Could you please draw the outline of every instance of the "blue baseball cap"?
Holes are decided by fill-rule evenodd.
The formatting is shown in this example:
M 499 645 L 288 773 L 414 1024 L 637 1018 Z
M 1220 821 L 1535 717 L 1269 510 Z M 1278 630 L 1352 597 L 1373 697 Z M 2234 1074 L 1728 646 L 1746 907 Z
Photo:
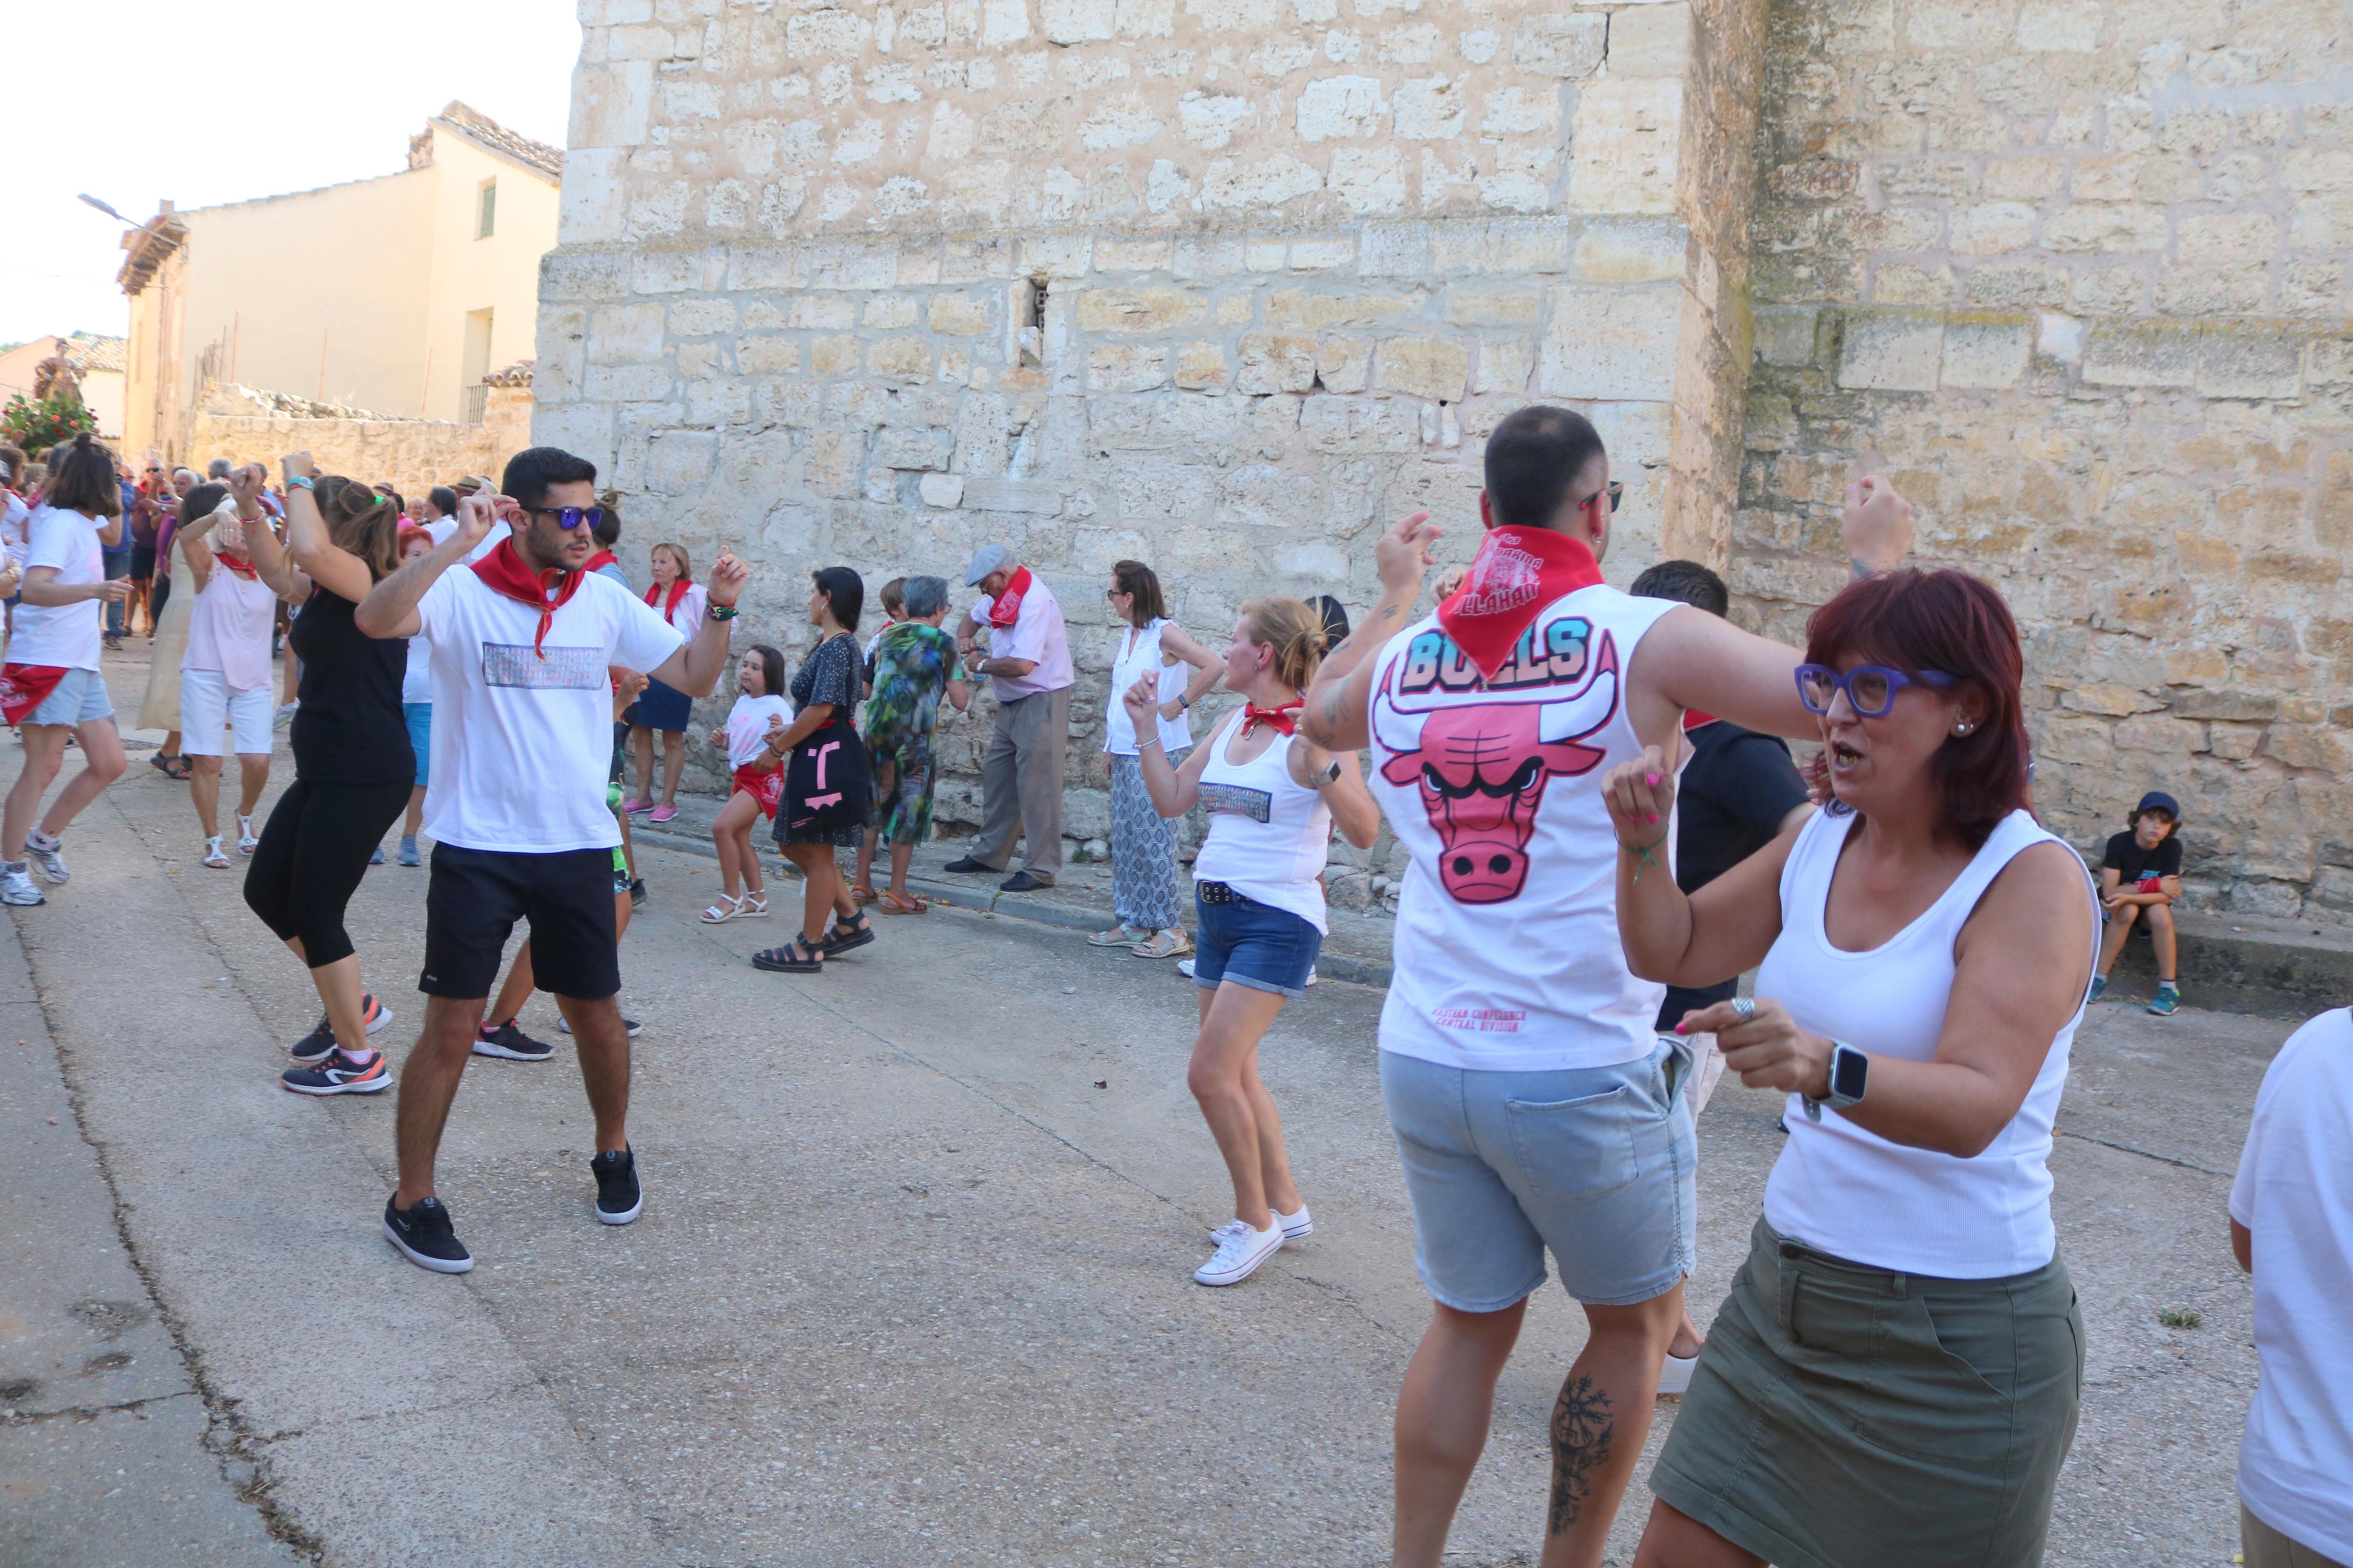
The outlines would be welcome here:
M 2162 811 L 2178 822 L 2181 816 L 2176 798 L 2163 792 L 2152 791 L 2144 795 L 2135 809 L 2135 816 L 2153 810 Z

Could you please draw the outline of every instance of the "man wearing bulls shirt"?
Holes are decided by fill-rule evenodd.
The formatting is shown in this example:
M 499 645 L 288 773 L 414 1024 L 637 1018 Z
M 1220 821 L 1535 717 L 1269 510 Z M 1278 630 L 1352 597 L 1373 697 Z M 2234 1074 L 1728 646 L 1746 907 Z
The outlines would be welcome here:
M 1609 770 L 1656 744 L 1669 756 L 1685 710 L 1697 709 L 1767 733 L 1818 734 L 1793 679 L 1799 654 L 1685 605 L 1620 593 L 1600 574 L 1621 491 L 1593 425 L 1571 410 L 1538 405 L 1514 412 L 1488 438 L 1480 514 L 1488 531 L 1462 584 L 1431 616 L 1408 625 L 1438 530 L 1416 513 L 1378 541 L 1382 600 L 1324 665 L 1307 698 L 1302 732 L 1326 748 L 1368 750 L 1374 792 L 1409 856 L 1379 1045 L 1384 1093 L 1416 1214 L 1418 1268 L 1435 1301 L 1433 1318 L 1409 1367 L 1398 1406 L 1395 1557 L 1401 1568 L 1438 1568 L 1450 1522 L 1484 1443 L 1495 1386 L 1550 1252 L 1590 1329 L 1555 1408 L 1544 1568 L 1594 1568 L 1646 1436 L 1664 1356 L 1680 1322 L 1694 1237 L 1693 1126 L 1684 1099 L 1689 1059 L 1652 1032 L 1663 989 L 1629 972 L 1614 921 L 1618 846 L 1598 786 Z M 1882 480 L 1851 486 L 1844 531 L 1858 570 L 1893 569 L 1909 546 L 1909 510 Z M 1662 823 L 1655 874 L 1673 874 Z
M 421 990 L 428 996 L 422 1036 L 404 1068 L 396 1124 L 399 1184 L 385 1208 L 384 1231 L 413 1263 L 442 1273 L 465 1273 L 473 1264 L 434 1187 L 437 1148 L 513 924 L 527 920 L 535 983 L 554 994 L 573 1034 L 596 1124 L 596 1218 L 613 1226 L 637 1219 L 643 1199 L 626 1130 L 630 1042 L 615 998 L 619 988 L 611 853 L 621 836 L 605 800 L 612 712 L 609 668 L 643 670 L 695 697 L 712 692 L 728 660 L 728 626 L 748 570 L 723 552 L 708 582 L 709 607 L 690 637 L 612 580 L 586 569 L 599 521 L 593 463 L 554 447 L 533 447 L 509 461 L 499 494 L 467 497 L 453 534 L 377 584 L 354 613 L 359 630 L 372 637 L 428 638 L 435 720 L 425 831 L 434 839 Z M 497 521 L 512 531 L 478 561 L 466 563 Z

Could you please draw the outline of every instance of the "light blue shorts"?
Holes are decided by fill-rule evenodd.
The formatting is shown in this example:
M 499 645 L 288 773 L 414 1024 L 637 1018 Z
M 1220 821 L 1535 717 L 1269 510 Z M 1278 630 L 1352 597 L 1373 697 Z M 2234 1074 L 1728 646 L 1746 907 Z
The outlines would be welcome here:
M 430 703 L 403 703 L 403 713 L 415 760 L 414 787 L 424 788 L 429 784 L 431 721 L 433 709 Z
M 1611 1067 L 1526 1072 L 1466 1071 L 1383 1050 L 1379 1057 L 1383 1093 L 1416 1217 L 1418 1270 L 1433 1299 L 1460 1311 L 1490 1312 L 1507 1309 L 1543 1286 L 1549 1247 L 1568 1293 L 1588 1306 L 1630 1306 L 1662 1295 L 1691 1271 L 1695 1253 L 1695 1137 L 1685 1093 L 1689 1075 L 1684 1047 L 1662 1040 L 1650 1057 Z
M 101 673 L 82 668 L 69 668 L 50 693 L 20 721 L 24 724 L 74 726 L 112 717 L 114 711 Z

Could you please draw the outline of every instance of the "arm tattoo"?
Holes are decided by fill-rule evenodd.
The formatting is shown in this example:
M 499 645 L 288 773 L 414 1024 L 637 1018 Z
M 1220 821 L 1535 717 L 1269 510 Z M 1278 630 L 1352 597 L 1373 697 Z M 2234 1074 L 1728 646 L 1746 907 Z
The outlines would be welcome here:
M 1577 1522 L 1582 1506 L 1590 1499 L 1596 1473 L 1609 1464 L 1614 1434 L 1614 1418 L 1609 1395 L 1588 1377 L 1573 1376 L 1563 1387 L 1554 1415 L 1551 1430 L 1555 1466 L 1546 1532 L 1558 1535 Z

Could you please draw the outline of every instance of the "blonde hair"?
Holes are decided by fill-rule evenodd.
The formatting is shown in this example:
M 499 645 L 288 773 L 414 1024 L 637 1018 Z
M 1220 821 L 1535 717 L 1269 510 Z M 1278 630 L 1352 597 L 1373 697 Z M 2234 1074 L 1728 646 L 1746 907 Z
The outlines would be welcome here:
M 668 552 L 671 557 L 676 566 L 678 578 L 682 581 L 692 582 L 692 574 L 691 562 L 686 551 L 678 543 L 668 542 L 661 542 L 653 545 L 649 551 L 649 560 L 654 552 Z
M 1294 597 L 1266 597 L 1245 602 L 1240 612 L 1253 643 L 1270 646 L 1273 649 L 1272 674 L 1283 685 L 1303 691 L 1313 680 L 1325 649 L 1326 635 L 1319 611 Z

